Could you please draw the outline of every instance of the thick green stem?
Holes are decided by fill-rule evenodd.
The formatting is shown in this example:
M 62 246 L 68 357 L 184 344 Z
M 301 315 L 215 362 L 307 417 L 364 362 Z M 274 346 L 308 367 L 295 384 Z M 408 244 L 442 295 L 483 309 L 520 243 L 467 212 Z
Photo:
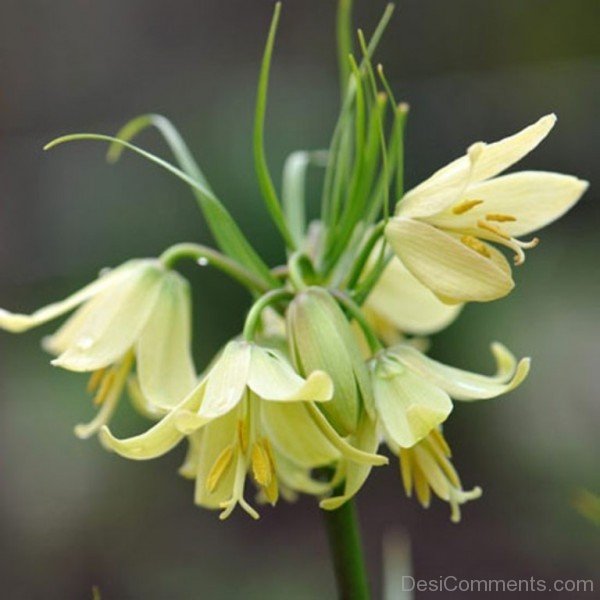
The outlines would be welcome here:
M 338 597 L 342 600 L 368 600 L 370 596 L 366 569 L 362 549 L 356 509 L 354 501 L 350 500 L 337 509 L 330 511 L 323 511 L 338 589 Z M 337 490 L 333 494 L 344 493 Z

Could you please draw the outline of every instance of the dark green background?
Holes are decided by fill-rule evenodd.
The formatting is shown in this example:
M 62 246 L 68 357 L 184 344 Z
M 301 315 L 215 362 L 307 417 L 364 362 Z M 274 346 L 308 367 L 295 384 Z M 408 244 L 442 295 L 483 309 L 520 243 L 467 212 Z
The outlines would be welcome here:
M 541 234 L 542 242 L 517 272 L 518 288 L 509 298 L 490 305 L 470 306 L 450 329 L 434 339 L 433 354 L 460 367 L 490 370 L 487 342 L 498 338 L 520 355 L 533 355 L 533 372 L 526 383 L 506 398 L 458 408 L 446 429 L 466 486 L 481 484 L 483 499 L 466 507 L 461 526 L 452 525 L 441 501 L 426 512 L 404 497 L 396 465 L 376 470 L 358 497 L 374 585 L 381 592 L 382 535 L 410 533 L 416 577 L 517 578 L 591 578 L 600 558 L 599 531 L 574 510 L 571 497 L 580 486 L 599 492 L 598 393 L 599 288 L 598 197 L 593 175 L 599 153 L 600 3 L 595 0 L 404 0 L 377 54 L 399 95 L 412 104 L 407 141 L 407 180 L 412 185 L 480 139 L 490 141 L 511 133 L 553 110 L 560 122 L 543 146 L 524 161 L 525 167 L 568 172 L 593 181 L 591 189 L 573 212 Z M 0 7 L 0 306 L 26 311 L 64 295 L 94 277 L 100 267 L 117 264 L 131 256 L 152 256 L 176 241 L 208 241 L 207 230 L 186 187 L 138 158 L 127 156 L 115 168 L 105 165 L 102 146 L 86 142 L 42 153 L 41 145 L 60 134 L 77 131 L 114 132 L 125 120 L 151 110 L 169 116 L 184 132 L 211 182 L 261 252 L 273 265 L 281 259 L 281 247 L 258 196 L 251 155 L 252 116 L 257 69 L 273 4 L 260 0 L 3 1 Z M 333 598 L 334 591 L 319 511 L 311 500 L 264 510 L 257 524 L 238 511 L 226 524 L 192 504 L 192 485 L 175 474 L 183 449 L 154 462 L 136 464 L 105 453 L 94 440 L 82 443 L 71 434 L 73 425 L 93 414 L 82 377 L 52 368 L 37 344 L 53 326 L 19 337 L 0 334 L 0 588 L 5 599 L 89 599 L 92 584 L 100 585 L 105 599 Z M 291 149 L 325 147 L 335 118 L 337 93 L 332 0 L 286 0 L 272 74 L 267 137 L 269 160 L 276 174 Z M 240 289 L 214 272 L 186 267 L 195 295 L 195 349 L 200 369 L 222 341 L 239 330 L 248 299 Z M 385 2 L 357 0 L 356 23 L 371 31 Z M 124 403 L 114 427 L 119 435 L 140 431 L 146 426 Z M 139 141 L 159 153 L 167 154 L 155 133 Z

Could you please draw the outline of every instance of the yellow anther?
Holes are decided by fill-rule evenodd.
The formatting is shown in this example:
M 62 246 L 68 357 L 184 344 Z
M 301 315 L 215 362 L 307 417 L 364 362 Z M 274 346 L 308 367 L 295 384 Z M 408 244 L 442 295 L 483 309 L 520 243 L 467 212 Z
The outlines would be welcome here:
M 243 453 L 247 452 L 248 446 L 248 430 L 246 422 L 240 418 L 237 423 L 237 429 L 239 442 Z
M 477 221 L 477 226 L 480 228 L 495 234 L 504 239 L 509 240 L 511 239 L 511 236 L 506 233 L 496 226 L 490 224 L 482 220 Z
M 93 402 L 97 406 L 101 405 L 105 400 L 110 390 L 115 379 L 115 370 L 111 370 L 105 374 L 104 374 Z
M 477 199 L 472 200 L 465 200 L 459 203 L 452 208 L 452 212 L 457 215 L 463 214 L 470 210 L 476 206 L 482 204 L 484 200 Z
M 476 238 L 472 236 L 467 235 L 462 235 L 460 241 L 465 245 L 481 255 L 487 258 L 491 258 L 491 255 L 486 245 Z
M 206 487 L 209 493 L 212 493 L 216 488 L 226 471 L 232 461 L 234 450 L 232 445 L 228 445 L 218 456 L 208 474 L 206 481 Z
M 274 470 L 272 461 L 268 447 L 265 447 L 264 441 L 259 441 L 254 444 L 251 455 L 251 461 L 254 478 L 258 484 L 266 488 L 270 485 L 272 480 L 274 477 Z
M 268 501 L 271 505 L 275 505 L 278 499 L 279 495 L 279 489 L 278 482 L 276 477 L 272 477 L 271 481 L 269 485 L 263 488 L 266 497 Z
M 497 213 L 489 213 L 484 216 L 487 221 L 506 222 L 513 222 L 517 220 L 515 216 L 505 214 Z
M 106 368 L 102 368 L 93 372 L 88 381 L 87 388 L 87 392 L 91 394 L 95 392 L 100 384 L 104 375 L 106 372 Z

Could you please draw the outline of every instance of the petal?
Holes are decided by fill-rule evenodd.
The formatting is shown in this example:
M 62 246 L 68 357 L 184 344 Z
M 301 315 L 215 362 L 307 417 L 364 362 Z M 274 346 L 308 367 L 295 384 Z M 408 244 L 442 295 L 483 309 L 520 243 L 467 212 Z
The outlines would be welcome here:
M 206 391 L 198 416 L 205 419 L 213 419 L 226 413 L 236 406 L 241 400 L 247 386 L 252 352 L 252 346 L 246 342 L 232 341 L 227 344 L 219 357 L 207 375 L 207 382 Z
M 275 460 L 277 468 L 277 476 L 283 485 L 294 491 L 317 496 L 321 496 L 327 493 L 331 487 L 329 482 L 318 481 L 311 478 L 310 471 L 299 466 L 280 453 L 276 452 Z
M 189 393 L 196 383 L 196 375 L 191 353 L 191 316 L 189 286 L 181 276 L 174 272 L 170 272 L 165 277 L 153 311 L 137 343 L 137 368 L 141 391 L 151 404 L 164 408 L 171 408 Z
M 423 222 L 400 218 L 393 218 L 386 227 L 386 236 L 394 251 L 410 272 L 424 285 L 440 297 L 456 303 L 471 301 L 490 301 L 507 295 L 514 286 L 509 265 L 503 255 L 490 246 L 486 246 L 492 258 L 482 255 L 462 243 L 459 239 Z
M 556 116 L 551 114 L 543 117 L 535 123 L 515 134 L 490 144 L 480 143 L 471 146 L 467 154 L 439 170 L 427 180 L 406 194 L 398 206 L 398 214 L 414 217 L 427 217 L 439 212 L 460 199 L 460 195 L 467 184 L 485 180 L 495 176 L 514 164 L 535 148 L 548 134 L 556 122 Z
M 496 343 L 492 345 L 491 349 L 497 364 L 497 372 L 495 376 L 486 376 L 451 367 L 438 362 L 422 354 L 412 347 L 401 345 L 395 347 L 389 351 L 404 365 L 444 390 L 454 399 L 468 401 L 491 398 L 507 393 L 517 387 L 527 376 L 530 366 L 530 358 L 524 358 L 517 364 L 513 355 L 501 344 Z
M 333 394 L 333 384 L 330 377 L 323 371 L 314 371 L 305 379 L 299 376 L 283 356 L 271 349 L 264 349 L 258 346 L 252 346 L 252 351 L 248 383 L 248 387 L 261 398 L 265 400 L 289 402 L 290 401 L 327 401 L 331 399 Z
M 325 499 L 320 502 L 320 507 L 326 510 L 334 510 L 338 508 L 357 494 L 367 479 L 373 465 L 357 464 L 349 461 L 346 466 L 346 476 L 343 494 L 333 497 Z M 356 432 L 353 436 L 353 444 L 364 452 L 375 453 L 379 444 L 376 421 L 372 420 L 365 414 L 363 414 Z
M 448 394 L 426 378 L 414 373 L 409 369 L 388 358 L 383 362 L 374 361 L 372 378 L 376 404 L 381 422 L 387 434 L 398 447 L 407 448 L 412 447 L 431 432 L 436 427 L 445 421 L 452 410 L 452 403 Z
M 205 430 L 200 430 L 191 435 L 187 436 L 188 447 L 184 461 L 178 471 L 181 476 L 187 479 L 194 479 L 196 478 L 202 445 L 202 438 Z
M 455 229 L 467 229 L 479 220 L 485 220 L 488 215 L 507 215 L 517 220 L 500 222 L 501 229 L 511 236 L 518 237 L 539 229 L 556 220 L 568 211 L 579 199 L 588 187 L 588 183 L 572 176 L 555 173 L 530 171 L 526 171 L 499 177 L 470 186 L 467 195 L 484 201 L 460 216 L 447 211 L 428 220 L 434 225 Z
M 193 411 L 198 409 L 201 399 L 200 395 L 196 391 L 182 401 L 178 408 L 174 410 L 143 434 L 124 439 L 116 439 L 107 427 L 103 427 L 100 433 L 100 440 L 106 449 L 111 450 L 124 457 L 135 460 L 147 460 L 164 455 L 178 444 L 185 437 L 176 426 L 177 410 L 188 410 Z
M 262 402 L 261 407 L 261 413 L 263 425 L 267 436 L 279 452 L 301 467 L 310 468 L 327 465 L 339 459 L 342 455 L 327 439 L 315 424 L 304 403 L 283 404 L 268 402 Z
M 225 449 L 236 444 L 237 424 L 239 417 L 238 411 L 234 410 L 212 422 L 203 429 L 201 444 L 199 449 L 194 503 L 212 509 L 219 509 L 222 503 L 229 501 L 233 497 L 236 471 L 236 457 L 232 456 L 231 464 L 226 467 L 214 488 L 210 492 L 207 482 L 216 461 Z
M 95 281 L 63 300 L 46 306 L 29 315 L 13 313 L 0 308 L 0 328 L 13 332 L 18 333 L 43 324 L 70 311 L 87 300 L 129 277 L 131 271 L 146 261 L 132 260 L 116 268 L 101 276 Z
M 163 270 L 150 263 L 132 273 L 129 277 L 107 290 L 92 301 L 94 309 L 86 310 L 86 317 L 78 326 L 77 333 L 69 347 L 56 359 L 52 361 L 53 365 L 76 371 L 88 371 L 100 369 L 117 361 L 127 350 L 131 348 L 139 337 L 154 307 L 162 282 Z
M 444 328 L 454 321 L 462 309 L 462 305 L 449 305 L 442 302 L 425 286 L 418 281 L 404 266 L 399 259 L 394 258 L 386 268 L 367 300 L 365 307 L 376 312 L 378 316 L 392 323 L 394 327 L 403 332 L 412 334 L 423 335 L 434 333 Z

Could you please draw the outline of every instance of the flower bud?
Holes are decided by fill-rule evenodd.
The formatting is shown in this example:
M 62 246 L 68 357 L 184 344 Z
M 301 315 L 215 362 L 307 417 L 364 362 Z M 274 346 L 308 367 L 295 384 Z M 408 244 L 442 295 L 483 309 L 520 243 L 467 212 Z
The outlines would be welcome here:
M 362 359 L 360 351 L 347 319 L 334 298 L 323 288 L 311 287 L 298 294 L 288 308 L 287 317 L 290 351 L 298 371 L 303 375 L 318 369 L 327 372 L 334 382 L 334 395 L 332 400 L 320 408 L 337 432 L 343 436 L 355 433 L 363 404 L 369 414 L 372 414 L 372 393 L 367 369 Z

